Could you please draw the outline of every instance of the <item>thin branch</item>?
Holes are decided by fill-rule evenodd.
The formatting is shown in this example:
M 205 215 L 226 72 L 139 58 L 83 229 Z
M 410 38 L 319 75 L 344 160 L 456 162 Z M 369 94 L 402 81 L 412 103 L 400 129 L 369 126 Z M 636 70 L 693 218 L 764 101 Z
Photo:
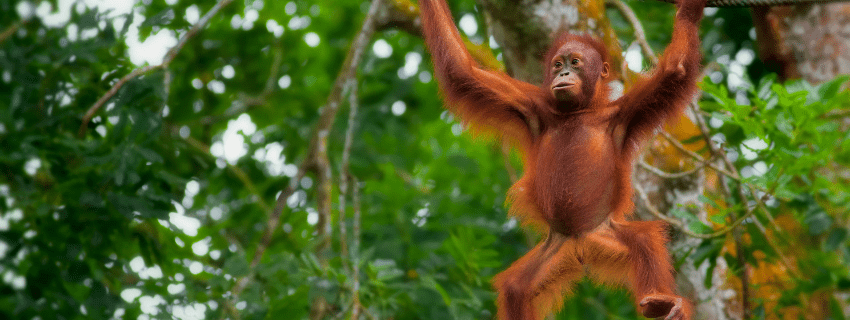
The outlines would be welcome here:
M 360 187 L 356 178 L 352 178 L 352 195 L 354 207 L 353 226 L 353 240 L 352 253 L 354 251 L 352 267 L 353 265 L 352 275 L 353 281 L 352 290 L 354 294 L 354 300 L 351 319 L 355 320 L 360 318 L 359 317 L 360 310 L 366 310 L 362 307 L 359 296 L 360 284 L 359 278 L 360 266 L 360 255 L 359 255 L 361 243 L 361 210 Z M 367 310 L 366 314 L 371 316 Z
M 424 194 L 430 193 L 432 191 L 430 187 L 419 182 L 409 173 L 398 168 L 396 168 L 395 171 L 396 175 L 400 178 L 406 183 L 413 187 L 417 188 L 418 191 Z
M 164 95 L 162 108 L 160 110 L 160 114 L 162 114 L 162 112 L 167 105 L 167 103 L 169 99 L 171 91 L 170 89 L 173 78 L 173 75 L 171 70 L 165 69 L 163 80 Z
M 349 88 L 349 114 L 347 127 L 342 154 L 342 158 L 340 166 L 339 201 L 339 215 L 340 251 L 342 254 L 342 261 L 345 268 L 349 269 L 349 254 L 347 244 L 349 240 L 347 239 L 346 212 L 346 199 L 349 195 L 349 183 L 351 174 L 350 169 L 350 154 L 353 141 L 353 137 L 355 124 L 355 118 L 358 110 L 358 87 L 356 79 L 352 79 Z M 352 295 L 356 295 L 355 291 Z
M 750 296 L 750 283 L 746 258 L 744 254 L 744 250 L 743 241 L 741 236 L 741 232 L 736 232 L 734 235 L 735 249 L 736 247 L 735 254 L 739 265 L 742 266 L 739 271 L 739 277 L 741 280 L 742 290 L 742 299 L 743 319 L 751 319 Z
M 103 105 L 110 99 L 129 81 L 140 76 L 157 69 L 163 68 L 162 64 L 161 65 L 147 66 L 135 70 L 123 77 L 110 88 L 105 95 L 98 99 L 94 105 L 90 108 L 87 111 L 83 117 L 81 125 L 78 132 L 78 137 L 83 137 L 90 121 Z
M 668 133 L 662 130 L 661 135 L 675 147 L 686 154 L 690 156 L 699 162 L 704 163 L 709 167 L 741 183 L 741 179 L 738 175 L 721 168 L 716 165 L 706 161 L 702 156 L 688 149 L 677 139 Z
M 633 10 L 626 4 L 620 0 L 605 0 L 605 5 L 612 6 L 619 10 L 624 17 L 632 26 L 635 38 L 645 55 L 652 63 L 654 65 L 658 64 L 658 58 L 647 42 L 644 29 L 641 22 L 637 17 Z
M 83 137 L 90 121 L 103 105 L 115 95 L 128 81 L 157 69 L 166 69 L 187 42 L 204 28 L 214 15 L 223 7 L 231 3 L 234 0 L 221 0 L 209 11 L 185 34 L 181 38 L 175 46 L 170 49 L 164 58 L 163 62 L 158 65 L 141 67 L 135 70 L 129 74 L 123 77 L 110 88 L 105 95 L 98 99 L 94 105 L 88 109 L 83 118 L 78 133 L 78 137 Z
M 779 180 L 778 178 L 774 183 L 774 187 L 767 191 L 763 191 L 765 194 L 761 197 L 758 196 L 756 188 L 753 184 L 747 184 L 747 187 L 753 198 L 756 202 L 757 207 L 763 212 L 765 216 L 771 224 L 772 227 L 778 232 L 782 231 L 781 227 L 777 224 L 773 216 L 767 208 L 764 202 L 766 197 L 774 192 Z M 781 176 L 781 170 L 780 173 Z
M 643 160 L 641 160 L 637 163 L 640 167 L 660 177 L 666 179 L 676 179 L 692 175 L 706 166 L 706 162 L 702 162 L 693 169 L 681 172 L 673 173 L 669 173 L 650 165 Z
M 0 33 L 0 43 L 2 43 L 14 34 L 23 24 L 24 23 L 19 21 L 15 23 L 6 29 L 1 32 Z
M 689 106 L 694 114 L 695 122 L 701 133 L 712 155 L 717 156 L 724 161 L 724 165 L 735 175 L 730 177 L 735 178 L 739 183 L 739 195 L 745 200 L 741 184 L 745 183 L 740 179 L 740 175 L 733 163 L 729 159 L 724 149 L 716 146 L 709 136 L 709 130 L 704 120 L 697 111 L 700 110 L 698 105 L 693 101 Z M 751 184 L 747 183 L 753 197 L 757 202 L 768 220 L 776 231 L 781 232 L 781 228 L 775 221 L 772 215 L 757 195 L 755 191 L 757 187 Z M 771 195 L 774 190 L 759 190 Z M 777 179 L 772 189 L 775 189 L 779 180 Z
M 697 233 L 690 230 L 680 221 L 672 218 L 662 213 L 652 204 L 643 188 L 638 184 L 634 184 L 634 188 L 650 213 L 657 218 L 669 223 L 687 235 L 698 238 L 705 239 L 714 238 L 725 235 L 732 231 L 746 219 L 752 216 L 754 211 L 750 210 L 744 215 L 725 227 L 714 232 L 706 234 Z
M 319 217 L 316 227 L 319 243 L 316 249 L 321 264 L 326 267 L 327 260 L 325 254 L 331 245 L 332 231 L 332 201 L 331 197 L 332 193 L 332 172 L 330 162 L 328 156 L 328 138 L 330 127 L 319 129 L 317 152 L 315 156 L 316 171 L 318 176 L 317 193 L 317 209 Z M 332 114 L 330 118 L 336 118 Z M 333 123 L 332 121 L 327 123 Z
M 188 42 L 192 38 L 199 33 L 220 10 L 225 6 L 229 5 L 234 0 L 220 0 L 196 23 L 190 29 L 178 42 L 176 45 L 169 50 L 164 59 L 162 65 L 167 68 L 169 65 L 177 55 Z
M 850 109 L 834 109 L 836 110 L 831 110 L 822 116 L 823 117 L 829 119 L 842 119 L 847 117 L 850 116 Z M 2 42 L 2 39 L 0 39 L 0 42 Z

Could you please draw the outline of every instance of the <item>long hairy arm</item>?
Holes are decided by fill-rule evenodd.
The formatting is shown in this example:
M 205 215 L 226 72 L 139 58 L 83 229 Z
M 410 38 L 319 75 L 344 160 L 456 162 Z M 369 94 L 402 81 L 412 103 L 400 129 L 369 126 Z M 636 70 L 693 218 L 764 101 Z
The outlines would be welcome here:
M 626 129 L 626 138 L 625 143 L 632 145 L 648 136 L 667 119 L 680 113 L 697 91 L 696 83 L 700 74 L 700 41 L 698 35 L 699 24 L 703 16 L 703 10 L 706 0 L 679 0 L 675 23 L 671 42 L 665 50 L 651 76 L 640 81 L 625 95 L 613 103 L 621 108 L 619 119 Z
M 420 0 L 420 7 L 423 31 L 428 48 L 431 53 L 437 79 L 448 103 L 448 108 L 466 123 L 471 125 L 474 131 L 488 133 L 507 138 L 526 146 L 536 134 L 538 124 L 536 107 L 543 96 L 542 91 L 539 87 L 514 79 L 503 73 L 481 69 L 466 49 L 452 18 L 445 0 Z

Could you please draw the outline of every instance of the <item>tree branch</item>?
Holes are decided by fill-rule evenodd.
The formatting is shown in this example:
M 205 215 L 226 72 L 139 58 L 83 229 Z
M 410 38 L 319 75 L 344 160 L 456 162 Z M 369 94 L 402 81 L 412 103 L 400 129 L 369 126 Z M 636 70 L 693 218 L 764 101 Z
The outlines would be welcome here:
M 662 131 L 661 134 L 665 139 L 682 152 L 688 155 L 693 158 L 699 162 L 704 163 L 709 167 L 716 171 L 728 176 L 736 181 L 741 182 L 740 176 L 721 168 L 716 165 L 706 161 L 702 156 L 688 149 L 677 139 L 668 133 L 669 132 Z
M 360 268 L 360 257 L 359 255 L 361 243 L 361 210 L 360 187 L 357 178 L 352 178 L 352 195 L 354 208 L 353 225 L 353 243 L 352 250 L 354 253 L 352 267 L 353 265 L 352 275 L 353 281 L 352 290 L 354 294 L 354 305 L 351 319 L 359 319 L 360 310 L 364 310 L 369 317 L 373 318 L 366 308 L 362 308 L 360 301 L 359 293 L 360 287 L 359 274 Z
M 643 160 L 641 160 L 637 163 L 640 167 L 660 177 L 666 179 L 675 179 L 680 178 L 691 175 L 698 171 L 702 169 L 706 166 L 706 162 L 702 162 L 697 166 L 693 169 L 681 172 L 673 173 L 669 173 L 650 165 Z
M 419 18 L 419 9 L 417 5 L 408 0 L 387 0 L 391 3 L 380 13 L 376 23 L 378 31 L 393 28 L 405 31 L 414 36 L 422 37 L 421 28 L 421 22 Z M 476 62 L 486 69 L 500 71 L 505 71 L 505 66 L 493 53 L 488 43 L 476 44 L 470 41 L 465 34 L 461 33 L 462 39 L 467 50 Z
M 645 55 L 652 63 L 654 65 L 658 64 L 658 58 L 647 42 L 644 29 L 641 22 L 637 17 L 633 10 L 626 4 L 620 0 L 606 0 L 605 2 L 606 6 L 613 7 L 619 10 L 624 17 L 632 26 L 635 38 Z
M 349 93 L 349 111 L 348 124 L 346 132 L 340 168 L 339 199 L 339 219 L 340 241 L 340 250 L 342 254 L 342 261 L 345 268 L 349 269 L 349 254 L 347 246 L 348 241 L 347 236 L 347 227 L 345 222 L 347 209 L 346 204 L 346 198 L 350 196 L 349 189 L 349 184 L 351 175 L 350 168 L 350 154 L 353 141 L 353 137 L 355 122 L 355 117 L 358 111 L 357 90 L 357 81 L 351 81 Z M 353 291 L 353 295 L 358 294 Z
M 185 34 L 181 38 L 175 46 L 171 48 L 165 56 L 162 63 L 152 66 L 146 66 L 135 70 L 129 74 L 123 77 L 109 89 L 105 95 L 98 99 L 94 105 L 88 109 L 83 118 L 77 135 L 82 138 L 87 130 L 89 122 L 104 104 L 114 96 L 128 81 L 157 69 L 166 69 L 186 43 L 202 29 L 221 8 L 231 3 L 234 0 L 221 0 L 209 11 Z
M 669 223 L 684 233 L 690 236 L 703 239 L 707 239 L 714 238 L 725 235 L 732 231 L 746 219 L 752 216 L 754 211 L 750 210 L 732 223 L 723 228 L 711 233 L 705 234 L 697 233 L 690 230 L 678 220 L 672 218 L 662 213 L 654 206 L 652 204 L 642 186 L 638 184 L 634 184 L 634 188 L 644 203 L 650 213 L 657 218 Z
M 146 66 L 135 70 L 123 77 L 110 88 L 105 95 L 98 99 L 94 105 L 90 108 L 88 110 L 83 117 L 81 125 L 78 132 L 78 137 L 83 137 L 88 127 L 88 124 L 101 107 L 110 99 L 129 81 L 135 78 L 157 69 L 164 68 L 161 64 L 160 65 L 150 66 Z
M 24 23 L 19 21 L 20 22 L 16 22 L 1 32 L 0 33 L 0 43 L 2 43 L 14 34 Z

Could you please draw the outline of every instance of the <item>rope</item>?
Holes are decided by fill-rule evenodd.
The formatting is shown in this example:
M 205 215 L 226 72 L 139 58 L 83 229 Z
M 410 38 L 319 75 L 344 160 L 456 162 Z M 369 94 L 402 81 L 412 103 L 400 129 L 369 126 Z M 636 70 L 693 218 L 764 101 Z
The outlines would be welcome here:
M 792 5 L 809 4 L 821 4 L 840 1 L 847 1 L 845 0 L 708 0 L 707 7 L 745 7 L 768 6 Z M 669 3 L 675 3 L 677 0 L 657 0 Z

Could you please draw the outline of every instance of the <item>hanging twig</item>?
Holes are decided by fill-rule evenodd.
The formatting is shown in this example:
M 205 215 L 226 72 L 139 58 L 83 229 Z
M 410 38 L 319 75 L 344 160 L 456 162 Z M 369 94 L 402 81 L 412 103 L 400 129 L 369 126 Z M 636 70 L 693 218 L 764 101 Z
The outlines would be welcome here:
M 317 209 L 319 218 L 316 226 L 318 243 L 316 250 L 318 254 L 320 263 L 324 267 L 326 267 L 326 253 L 330 248 L 333 229 L 331 211 L 332 201 L 331 197 L 332 193 L 332 172 L 330 162 L 328 156 L 328 138 L 330 127 L 321 130 L 318 136 L 318 144 L 316 150 L 315 160 L 318 183 L 316 191 L 317 195 Z M 331 117 L 336 118 L 333 114 Z
M 128 81 L 158 69 L 166 69 L 180 51 L 190 39 L 200 32 L 219 11 L 223 7 L 231 3 L 234 0 L 221 0 L 196 23 L 190 29 L 187 33 L 183 35 L 176 45 L 169 50 L 160 64 L 152 66 L 146 66 L 135 70 L 129 74 L 123 77 L 110 88 L 105 95 L 98 99 L 93 106 L 89 108 L 83 117 L 78 133 L 78 137 L 83 137 L 90 121 L 103 105 L 113 97 Z
M 353 225 L 353 242 L 352 251 L 354 254 L 352 257 L 352 280 L 353 278 L 352 291 L 354 293 L 353 300 L 354 299 L 351 319 L 355 320 L 359 318 L 359 314 L 362 308 L 359 296 L 360 288 L 359 274 L 360 268 L 360 255 L 359 255 L 361 243 L 361 209 L 360 186 L 356 178 L 352 177 L 352 195 L 354 208 Z M 371 314 L 366 311 L 366 314 L 371 317 Z
M 342 158 L 340 168 L 339 220 L 340 240 L 340 251 L 342 255 L 342 261 L 345 268 L 349 268 L 348 262 L 350 256 L 347 245 L 348 240 L 347 235 L 347 227 L 345 222 L 347 209 L 346 204 L 346 199 L 349 195 L 349 183 L 351 174 L 349 165 L 355 122 L 358 106 L 357 90 L 358 88 L 356 79 L 352 79 L 349 88 L 349 114 L 347 127 L 342 154 Z
M 767 232 L 763 224 L 757 219 L 753 219 L 753 221 L 756 226 L 765 237 L 767 243 L 776 253 L 780 257 L 779 261 L 783 264 L 788 272 L 797 277 L 800 277 L 800 275 L 792 265 L 789 259 L 779 248 L 775 242 L 771 237 L 767 236 Z

